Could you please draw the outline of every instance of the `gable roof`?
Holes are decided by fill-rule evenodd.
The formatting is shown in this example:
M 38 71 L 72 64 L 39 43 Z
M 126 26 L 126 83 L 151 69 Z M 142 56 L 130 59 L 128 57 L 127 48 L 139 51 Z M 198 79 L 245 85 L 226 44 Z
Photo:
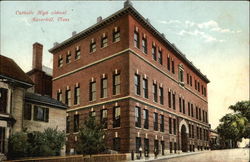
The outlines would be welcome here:
M 24 86 L 30 87 L 34 84 L 33 82 L 25 73 L 15 62 L 15 61 L 10 58 L 6 57 L 7 56 L 0 55 L 0 77 L 5 79 L 10 80 Z
M 48 51 L 52 53 L 64 48 L 70 45 L 75 42 L 84 38 L 98 30 L 104 26 L 113 22 L 119 18 L 120 17 L 126 14 L 130 14 L 132 15 L 143 25 L 156 37 L 165 45 L 173 51 L 177 57 L 178 57 L 184 62 L 199 76 L 207 83 L 209 83 L 210 82 L 206 75 L 202 74 L 199 69 L 196 68 L 191 61 L 189 61 L 183 53 L 173 44 L 168 41 L 163 34 L 162 34 L 153 27 L 148 20 L 143 17 L 132 5 L 128 5 L 122 9 L 118 10 L 118 11 L 99 22 L 80 32 L 69 38 L 61 43 L 57 44 Z
M 39 104 L 40 105 L 51 106 L 51 107 L 63 109 L 67 109 L 68 106 L 59 101 L 55 99 L 45 95 L 45 96 L 40 95 L 35 93 L 26 92 L 25 95 L 25 101 Z

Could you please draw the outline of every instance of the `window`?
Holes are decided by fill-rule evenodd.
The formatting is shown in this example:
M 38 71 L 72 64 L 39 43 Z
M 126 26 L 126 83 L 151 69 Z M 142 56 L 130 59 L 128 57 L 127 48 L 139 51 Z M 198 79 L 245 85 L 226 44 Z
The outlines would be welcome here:
M 120 151 L 120 138 L 118 137 L 114 138 L 113 139 L 113 150 L 118 151 Z
M 205 113 L 203 109 L 202 112 L 202 121 L 205 122 Z
M 168 105 L 170 109 L 171 107 L 171 93 L 172 92 L 168 91 Z
M 27 120 L 31 120 L 31 116 L 32 106 L 31 104 L 27 104 L 26 102 L 24 109 L 24 119 Z
M 176 119 L 173 119 L 173 123 L 174 135 L 176 135 L 176 126 L 177 122 L 176 124 Z
M 108 122 L 107 111 L 107 109 L 102 109 L 101 112 L 101 124 L 103 124 L 104 129 L 108 129 L 107 128 L 108 124 L 107 126 Z
M 201 85 L 201 90 L 203 96 L 204 93 L 204 89 L 203 85 Z
M 147 129 L 149 128 L 149 117 L 148 110 L 146 109 L 143 110 L 144 124 L 144 128 Z
M 190 103 L 188 101 L 188 116 L 192 115 L 191 114 L 190 111 L 191 113 L 190 108 Z
M 192 125 L 188 124 L 189 128 L 189 137 L 190 139 L 192 134 L 191 130 L 191 126 Z
M 115 28 L 115 30 L 113 32 L 113 42 L 117 42 L 120 41 L 120 29 L 119 28 Z
M 192 126 L 192 138 L 194 138 L 194 126 L 192 124 L 191 128 Z
M 200 140 L 202 140 L 202 128 L 200 128 Z
M 8 94 L 8 89 L 2 88 L 0 88 L 0 113 L 6 113 L 7 112 L 7 108 Z
M 113 94 L 116 95 L 120 94 L 120 74 L 117 74 L 113 75 Z
M 162 51 L 159 50 L 158 53 L 158 61 L 162 66 L 162 61 L 163 63 L 162 58 Z
M 77 46 L 75 52 L 75 59 L 79 59 L 81 54 L 81 51 L 79 46 Z
M 135 73 L 134 78 L 135 92 L 136 95 L 140 95 L 140 75 L 136 74 Z
M 67 116 L 66 119 L 66 133 L 69 133 L 70 127 L 70 116 Z
M 173 142 L 169 142 L 170 147 L 169 145 L 170 150 L 170 153 L 174 153 L 171 151 L 173 150 L 172 143 Z
M 200 92 L 200 83 L 198 81 L 198 92 Z
M 142 49 L 145 54 L 147 54 L 147 40 L 148 39 L 144 38 L 142 40 Z
M 148 98 L 148 80 L 145 78 L 143 78 L 143 92 L 144 98 Z
M 64 58 L 60 57 L 58 59 L 58 67 L 62 67 L 63 65 L 63 59 Z
M 91 101 L 95 101 L 96 99 L 96 82 L 94 81 L 92 82 L 90 82 L 90 88 L 89 92 L 90 92 L 89 96 L 89 100 Z
M 160 87 L 159 90 L 160 104 L 162 104 L 163 106 L 164 102 L 164 92 L 163 87 Z
M 166 154 L 164 153 L 165 147 L 165 142 L 163 141 L 161 141 L 161 149 L 162 155 Z
M 189 84 L 189 74 L 187 72 L 187 84 Z
M 164 132 L 164 115 L 160 115 L 160 131 L 163 132 Z
M 179 77 L 178 78 L 180 82 L 184 82 L 184 71 L 182 67 L 180 65 L 179 67 Z
M 149 139 L 144 138 L 144 152 L 146 157 L 148 157 L 149 151 L 150 151 L 149 148 Z
M 107 78 L 102 78 L 101 81 L 101 98 L 106 98 L 107 96 Z
M 78 85 L 79 86 L 75 86 L 74 91 L 74 104 L 76 105 L 80 104 L 80 86 Z
M 103 37 L 101 39 L 101 48 L 107 47 L 108 45 L 108 40 L 107 36 Z
M 140 39 L 139 36 L 139 32 L 135 31 L 134 32 L 134 46 L 138 48 L 140 48 L 139 39 Z
M 199 120 L 201 120 L 201 109 L 199 107 Z
M 175 99 L 175 95 L 176 94 L 172 93 L 173 104 L 173 108 L 175 111 L 176 108 Z
M 5 153 L 5 140 L 6 142 L 5 137 L 5 131 L 6 133 L 5 127 L 0 127 L 0 153 Z
M 141 108 L 139 107 L 135 107 L 135 126 L 140 128 L 141 126 Z
M 206 111 L 205 114 L 205 122 L 208 123 L 208 116 Z
M 177 144 L 178 143 L 174 142 L 174 153 L 177 153 Z
M 175 74 L 175 69 L 174 60 L 172 60 L 172 73 Z
M 168 55 L 167 62 L 167 68 L 169 72 L 170 70 L 170 57 Z
M 206 97 L 207 94 L 206 89 L 204 86 L 204 96 Z
M 172 134 L 172 118 L 169 118 L 169 134 Z
M 197 81 L 195 79 L 195 90 L 197 90 Z
M 182 104 L 183 112 L 185 115 L 186 110 L 185 112 L 185 101 L 186 100 L 182 99 Z
M 63 92 L 59 91 L 57 93 L 57 100 L 61 102 L 62 102 L 62 93 Z
M 152 86 L 153 94 L 153 101 L 156 102 L 158 101 L 157 96 L 158 98 L 157 93 L 157 84 L 155 83 L 153 83 L 153 88 Z
M 193 103 L 192 105 L 191 103 L 191 116 L 194 117 L 194 116 Z
M 154 123 L 154 130 L 157 131 L 158 131 L 158 113 L 154 113 L 153 119 Z
M 68 54 L 66 56 L 66 63 L 70 63 L 71 61 L 71 53 L 69 51 Z
M 74 117 L 74 132 L 78 132 L 79 130 L 79 114 L 75 114 Z
M 157 58 L 156 55 L 156 46 L 152 45 L 152 54 L 153 60 L 157 61 L 156 60 Z
M 93 41 L 90 43 L 90 53 L 97 51 L 96 50 L 96 43 L 97 42 Z
M 140 152 L 141 142 L 141 138 L 140 137 L 136 137 L 136 153 L 139 153 Z
M 69 106 L 71 106 L 71 93 L 70 89 L 67 89 L 65 92 L 65 104 Z
M 192 86 L 192 76 L 190 74 L 190 86 Z
M 197 125 L 196 129 L 197 127 L 196 131 L 197 135 L 197 139 L 199 139 L 199 127 Z
M 154 140 L 154 150 L 156 153 L 157 155 L 159 152 L 159 144 L 158 140 Z
M 48 122 L 49 120 L 49 109 L 47 108 L 42 107 L 38 106 L 35 105 L 34 108 L 34 120 L 37 121 L 41 121 Z
M 179 99 L 179 111 L 182 112 L 182 100 L 180 96 Z
M 120 107 L 114 107 L 113 112 L 113 127 L 115 128 L 116 127 L 120 127 Z
M 198 107 L 196 105 L 196 119 L 198 119 Z

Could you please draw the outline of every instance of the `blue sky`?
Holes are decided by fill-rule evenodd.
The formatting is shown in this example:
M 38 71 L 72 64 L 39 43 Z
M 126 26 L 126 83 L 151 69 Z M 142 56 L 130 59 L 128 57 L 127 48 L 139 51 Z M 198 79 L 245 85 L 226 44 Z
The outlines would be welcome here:
M 194 65 L 198 67 L 202 73 L 206 74 L 211 81 L 208 86 L 209 108 L 209 121 L 214 129 L 218 124 L 218 120 L 226 113 L 231 112 L 226 108 L 237 101 L 249 99 L 249 2 L 245 1 L 234 2 L 232 1 L 224 2 L 211 1 L 213 2 L 189 1 L 178 2 L 170 1 L 132 1 L 133 5 L 145 18 L 149 18 L 150 22 L 159 32 L 164 33 L 167 39 L 178 47 Z M 23 70 L 27 71 L 31 69 L 32 61 L 32 45 L 35 41 L 44 44 L 44 53 L 43 64 L 52 68 L 52 55 L 47 51 L 52 47 L 54 42 L 61 42 L 71 36 L 72 31 L 80 32 L 96 22 L 96 17 L 101 16 L 104 18 L 115 12 L 123 7 L 123 1 L 99 1 L 95 2 L 89 1 L 58 2 L 54 1 L 27 2 L 23 1 L 13 2 L 7 1 L 1 3 L 1 54 L 14 59 Z M 64 11 L 67 13 L 61 16 L 55 15 L 35 15 L 39 11 L 48 11 L 49 13 L 55 11 Z M 35 22 L 31 20 L 35 17 L 40 18 L 54 17 L 55 22 Z M 19 15 L 17 11 L 33 11 L 34 15 Z M 66 22 L 62 22 L 56 21 L 57 17 L 63 17 L 70 20 Z

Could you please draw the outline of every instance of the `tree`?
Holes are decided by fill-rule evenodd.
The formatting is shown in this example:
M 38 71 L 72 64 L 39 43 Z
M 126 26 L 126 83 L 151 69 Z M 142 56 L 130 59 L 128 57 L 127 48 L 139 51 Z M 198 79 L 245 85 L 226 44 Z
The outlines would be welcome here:
M 246 126 L 247 122 L 247 119 L 240 114 L 226 114 L 225 116 L 220 119 L 220 124 L 217 128 L 219 134 L 226 139 L 231 139 L 235 141 L 237 141 L 242 138 L 242 136 L 245 131 Z
M 65 133 L 62 131 L 57 130 L 57 128 L 53 129 L 52 128 L 48 128 L 41 132 L 36 131 L 28 132 L 17 132 L 10 136 L 9 141 L 9 147 L 8 158 L 12 158 L 29 157 L 53 156 L 58 155 L 60 154 L 60 150 L 61 150 L 65 143 Z
M 104 152 L 106 148 L 104 139 L 105 133 L 103 130 L 103 125 L 96 122 L 95 117 L 89 115 L 87 119 L 86 119 L 84 123 L 84 126 L 81 130 L 80 128 L 79 137 L 79 141 L 77 147 L 77 152 L 84 154 L 88 154 L 90 155 Z
M 15 158 L 22 157 L 26 157 L 28 154 L 29 143 L 27 142 L 27 138 L 28 138 L 26 133 L 22 132 L 18 132 L 14 134 L 9 137 L 8 150 L 8 157 Z
M 239 113 L 243 116 L 246 117 L 249 122 L 250 122 L 250 101 L 241 101 L 239 102 L 238 102 L 234 105 L 232 105 L 228 108 L 230 109 L 237 113 Z

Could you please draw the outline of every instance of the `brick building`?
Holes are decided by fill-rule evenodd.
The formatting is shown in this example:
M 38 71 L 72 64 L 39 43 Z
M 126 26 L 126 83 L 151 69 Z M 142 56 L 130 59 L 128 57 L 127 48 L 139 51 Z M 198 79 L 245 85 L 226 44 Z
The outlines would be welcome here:
M 54 47 L 49 50 L 53 55 L 53 85 L 52 96 L 65 103 L 70 107 L 67 111 L 67 136 L 68 144 L 66 148 L 67 152 L 74 152 L 79 129 L 90 112 L 100 121 L 105 124 L 107 132 L 106 140 L 108 148 L 121 152 L 128 153 L 132 151 L 139 152 L 141 147 L 143 153 L 148 153 L 152 154 L 156 152 L 161 155 L 175 153 L 207 149 L 209 145 L 209 136 L 207 88 L 209 81 L 182 53 L 151 25 L 149 21 L 139 14 L 129 1 L 125 1 L 124 8 L 104 19 L 98 16 L 96 24 L 77 34 L 72 34 L 72 37 L 60 43 L 56 43 Z

